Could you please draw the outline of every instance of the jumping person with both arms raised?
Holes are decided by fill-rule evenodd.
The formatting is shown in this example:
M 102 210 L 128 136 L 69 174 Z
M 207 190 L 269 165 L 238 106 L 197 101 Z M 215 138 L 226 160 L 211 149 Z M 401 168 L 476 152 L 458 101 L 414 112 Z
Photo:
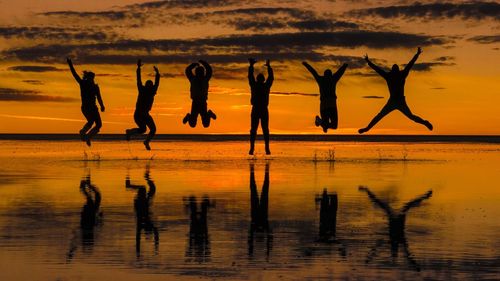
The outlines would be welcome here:
M 269 155 L 271 154 L 269 146 L 269 114 L 268 110 L 270 90 L 274 80 L 274 75 L 268 59 L 265 65 L 267 68 L 268 76 L 267 81 L 262 73 L 259 73 L 255 79 L 254 74 L 254 65 L 257 61 L 252 58 L 249 59 L 248 78 L 251 90 L 251 101 L 252 107 L 251 116 L 250 147 L 249 154 L 254 155 L 254 147 L 258 126 L 260 121 L 264 137 L 266 154 Z
M 315 124 L 317 127 L 321 126 L 326 134 L 328 129 L 337 129 L 338 125 L 338 115 L 336 99 L 337 99 L 336 92 L 336 85 L 344 73 L 349 64 L 343 64 L 334 75 L 330 69 L 326 69 L 323 76 L 320 76 L 314 68 L 306 62 L 303 62 L 303 64 L 309 71 L 315 79 L 319 87 L 320 93 L 320 112 L 321 118 L 318 116 L 316 116 Z
M 190 83 L 190 94 L 192 102 L 191 112 L 186 114 L 186 115 L 183 119 L 183 124 L 189 123 L 192 128 L 196 127 L 198 115 L 201 115 L 202 123 L 205 128 L 209 127 L 211 119 L 216 119 L 216 115 L 211 110 L 207 110 L 207 105 L 209 82 L 212 75 L 212 67 L 205 61 L 200 59 L 199 63 L 192 63 L 186 68 L 185 73 Z M 193 69 L 195 70 L 195 74 L 193 74 Z
M 422 52 L 421 48 L 419 47 L 415 55 L 401 72 L 397 64 L 393 64 L 391 71 L 387 72 L 383 70 L 370 61 L 370 60 L 366 54 L 365 59 L 370 67 L 386 80 L 390 94 L 389 100 L 379 113 L 376 115 L 366 128 L 359 129 L 358 133 L 362 134 L 368 131 L 384 117 L 392 111 L 397 109 L 410 119 L 415 122 L 426 126 L 429 130 L 433 130 L 433 126 L 430 122 L 419 117 L 413 114 L 406 103 L 404 92 L 405 81 L 412 67 Z
M 74 67 L 71 59 L 67 57 L 67 62 L 70 68 L 72 74 L 80 86 L 81 100 L 81 110 L 87 121 L 87 122 L 79 132 L 81 140 L 86 142 L 89 147 L 91 146 L 91 140 L 100 130 L 102 123 L 100 115 L 96 103 L 96 98 L 99 103 L 102 113 L 106 110 L 101 96 L 99 86 L 94 82 L 95 75 L 93 72 L 87 71 L 83 71 L 83 79 L 79 76 Z M 95 125 L 92 129 L 92 126 L 95 122 Z
M 150 79 L 146 81 L 145 85 L 142 84 L 141 75 L 141 69 L 142 63 L 140 58 L 137 63 L 137 80 L 138 94 L 134 116 L 134 120 L 138 127 L 139 128 L 127 129 L 126 132 L 126 138 L 129 142 L 131 135 L 141 134 L 145 133 L 147 128 L 149 128 L 149 133 L 144 143 L 147 150 L 151 150 L 149 143 L 150 143 L 156 132 L 156 126 L 152 117 L 149 113 L 151 109 L 159 86 L 160 78 L 160 74 L 158 68 L 154 65 L 155 75 L 155 80 L 154 84 Z

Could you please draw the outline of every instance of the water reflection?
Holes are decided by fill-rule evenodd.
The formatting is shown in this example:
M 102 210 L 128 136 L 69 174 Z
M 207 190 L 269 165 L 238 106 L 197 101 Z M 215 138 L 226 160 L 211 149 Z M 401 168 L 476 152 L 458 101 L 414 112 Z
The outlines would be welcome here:
M 81 240 L 82 251 L 87 253 L 92 251 L 94 244 L 95 229 L 102 223 L 102 213 L 100 210 L 101 198 L 101 194 L 98 188 L 92 184 L 91 180 L 90 171 L 86 176 L 81 179 L 79 187 L 80 191 L 85 197 L 85 202 L 82 208 L 81 214 L 79 231 L 75 231 L 70 243 L 70 248 L 67 254 L 67 261 L 71 261 L 77 249 L 77 240 Z
M 405 257 L 410 266 L 420 272 L 420 268 L 417 262 L 412 255 L 406 238 L 405 229 L 406 216 L 409 210 L 420 205 L 425 200 L 432 196 L 432 190 L 430 190 L 426 193 L 407 202 L 403 207 L 396 211 L 386 202 L 378 198 L 369 188 L 360 185 L 359 190 L 363 192 L 366 192 L 371 201 L 378 207 L 383 210 L 387 217 L 389 230 L 389 240 L 391 251 L 392 263 L 398 257 L 399 247 L 402 244 Z M 368 263 L 377 255 L 378 248 L 385 242 L 383 240 L 379 239 L 369 253 L 365 262 Z
M 269 257 L 270 252 L 272 249 L 273 236 L 269 225 L 268 216 L 269 186 L 269 162 L 266 162 L 265 167 L 265 175 L 260 197 L 259 196 L 255 179 L 254 163 L 250 163 L 250 194 L 251 220 L 248 238 L 248 254 L 251 258 L 254 254 L 254 240 L 259 243 L 265 241 L 266 257 Z
M 151 208 L 156 191 L 156 186 L 150 176 L 149 164 L 145 169 L 144 177 L 150 190 L 147 190 L 145 185 L 136 185 L 131 183 L 129 176 L 126 177 L 125 183 L 126 189 L 132 190 L 136 190 L 137 194 L 134 200 L 134 206 L 137 223 L 136 224 L 136 256 L 140 258 L 141 252 L 141 235 L 143 230 L 147 240 L 152 234 L 154 238 L 154 254 L 157 255 L 159 250 L 159 232 L 152 217 Z
M 347 255 L 346 247 L 341 241 L 337 239 L 337 220 L 338 200 L 338 196 L 336 192 L 329 193 L 327 189 L 325 188 L 320 196 L 317 195 L 315 199 L 316 204 L 320 205 L 319 227 L 318 236 L 318 242 L 323 243 L 329 243 L 338 245 L 338 250 L 341 256 L 344 257 Z
M 205 195 L 199 204 L 195 196 L 190 196 L 186 201 L 186 208 L 188 209 L 190 216 L 190 222 L 188 238 L 188 246 L 185 255 L 188 261 L 203 262 L 210 261 L 211 252 L 210 243 L 208 232 L 207 217 L 209 208 L 215 206 Z M 200 209 L 198 211 L 198 204 Z

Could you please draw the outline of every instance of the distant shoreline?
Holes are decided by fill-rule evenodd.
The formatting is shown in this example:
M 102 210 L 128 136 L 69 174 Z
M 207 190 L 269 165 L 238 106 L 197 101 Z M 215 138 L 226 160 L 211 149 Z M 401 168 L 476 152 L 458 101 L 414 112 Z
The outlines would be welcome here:
M 271 140 L 278 141 L 314 141 L 337 142 L 392 142 L 415 143 L 425 142 L 438 143 L 500 143 L 500 135 L 404 135 L 292 135 L 281 134 L 277 135 L 271 135 Z M 247 141 L 249 137 L 245 134 L 160 134 L 155 137 L 155 141 L 197 141 L 212 142 L 235 141 Z M 74 141 L 79 140 L 78 134 L 0 134 L 0 140 L 11 140 L 66 141 Z M 123 134 L 100 134 L 94 139 L 102 141 L 110 141 L 125 140 Z

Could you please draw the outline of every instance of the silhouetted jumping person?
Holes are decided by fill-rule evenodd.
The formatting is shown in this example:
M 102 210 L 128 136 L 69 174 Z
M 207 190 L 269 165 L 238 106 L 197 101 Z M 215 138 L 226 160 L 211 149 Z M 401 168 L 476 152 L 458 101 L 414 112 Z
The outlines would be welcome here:
M 266 241 L 266 256 L 269 256 L 272 246 L 273 236 L 269 225 L 268 216 L 269 182 L 270 184 L 269 175 L 269 163 L 266 163 L 264 180 L 260 196 L 257 190 L 257 186 L 255 181 L 254 164 L 250 163 L 250 187 L 251 217 L 251 221 L 248 240 L 248 255 L 253 257 L 254 249 L 254 236 L 258 233 L 265 234 L 264 238 Z
M 146 236 L 153 234 L 154 242 L 155 254 L 158 254 L 159 246 L 159 232 L 152 218 L 151 210 L 150 210 L 153 203 L 154 196 L 156 191 L 156 187 L 152 179 L 150 178 L 149 167 L 146 170 L 144 177 L 146 181 L 150 191 L 146 191 L 146 187 L 142 185 L 132 185 L 128 175 L 126 179 L 125 183 L 126 189 L 133 189 L 137 190 L 137 194 L 134 200 L 134 206 L 136 217 L 137 222 L 136 229 L 136 256 L 140 258 L 141 240 L 141 233 L 143 229 Z
M 373 203 L 384 211 L 388 219 L 389 231 L 389 240 L 391 247 L 391 254 L 392 258 L 397 258 L 400 244 L 403 244 L 404 253 L 409 263 L 417 270 L 419 270 L 419 266 L 411 254 L 409 248 L 405 233 L 405 224 L 407 212 L 412 208 L 420 206 L 421 202 L 431 197 L 432 195 L 432 190 L 430 190 L 424 194 L 404 204 L 402 208 L 396 211 L 389 206 L 389 204 L 379 199 L 366 187 L 360 186 L 358 190 L 366 192 Z M 367 260 L 368 263 L 376 253 L 377 245 L 370 253 Z
M 150 131 L 144 143 L 147 150 L 151 150 L 149 143 L 150 143 L 156 132 L 156 126 L 152 117 L 149 113 L 152 107 L 154 100 L 156 94 L 159 86 L 160 78 L 160 74 L 158 68 L 155 66 L 153 67 L 155 71 L 155 80 L 154 84 L 150 79 L 146 81 L 145 85 L 142 84 L 141 75 L 141 68 L 142 64 L 140 58 L 137 63 L 137 68 L 136 72 L 137 78 L 138 95 L 136 104 L 136 108 L 134 114 L 134 120 L 138 127 L 139 128 L 127 129 L 126 132 L 126 138 L 128 142 L 131 136 L 137 134 L 142 134 L 146 132 L 146 128 L 148 127 Z
M 254 65 L 257 61 L 253 58 L 249 58 L 248 78 L 251 90 L 251 101 L 252 107 L 251 116 L 250 147 L 249 154 L 254 155 L 254 148 L 257 131 L 260 121 L 264 137 L 266 154 L 271 155 L 269 144 L 269 114 L 268 110 L 270 90 L 274 80 L 274 76 L 273 71 L 270 65 L 270 61 L 266 60 L 265 66 L 267 67 L 268 76 L 267 81 L 262 73 L 259 73 L 255 79 L 254 74 Z
M 198 115 L 201 116 L 202 123 L 205 128 L 209 127 L 211 119 L 216 119 L 216 115 L 212 111 L 208 109 L 207 105 L 209 82 L 212 76 L 212 67 L 205 61 L 200 59 L 199 63 L 192 63 L 186 68 L 185 73 L 190 83 L 190 95 L 192 102 L 191 112 L 186 114 L 183 120 L 183 124 L 189 123 L 192 128 L 196 127 Z M 193 69 L 195 70 L 195 74 L 193 74 Z
M 433 130 L 433 126 L 430 122 L 419 117 L 413 114 L 407 104 L 405 99 L 404 90 L 405 82 L 410 70 L 422 52 L 421 48 L 419 47 L 415 55 L 401 72 L 397 64 L 393 64 L 391 71 L 387 72 L 378 67 L 369 60 L 368 55 L 365 56 L 365 60 L 367 61 L 369 66 L 385 79 L 389 89 L 390 95 L 389 100 L 379 113 L 373 118 L 366 128 L 359 129 L 358 132 L 362 134 L 368 131 L 385 116 L 394 110 L 398 110 L 411 120 L 422 125 L 426 126 L 429 130 Z
M 91 140 L 99 131 L 102 126 L 101 118 L 96 103 L 96 97 L 102 112 L 105 112 L 105 107 L 101 97 L 99 86 L 94 82 L 95 74 L 89 71 L 83 71 L 83 79 L 78 75 L 74 67 L 71 59 L 67 57 L 67 62 L 70 68 L 72 74 L 80 87 L 82 105 L 81 106 L 81 110 L 87 121 L 87 122 L 79 132 L 81 140 L 85 141 L 88 146 L 91 146 Z M 95 125 L 92 129 L 92 126 L 95 122 Z
M 321 126 L 326 134 L 329 128 L 333 129 L 337 129 L 338 125 L 338 113 L 336 99 L 337 99 L 336 92 L 336 86 L 349 64 L 343 64 L 333 75 L 331 69 L 326 69 L 323 76 L 320 76 L 314 68 L 306 62 L 303 62 L 303 64 L 309 71 L 315 79 L 319 87 L 320 93 L 320 113 L 321 117 L 317 116 L 316 115 L 315 124 L 317 127 Z

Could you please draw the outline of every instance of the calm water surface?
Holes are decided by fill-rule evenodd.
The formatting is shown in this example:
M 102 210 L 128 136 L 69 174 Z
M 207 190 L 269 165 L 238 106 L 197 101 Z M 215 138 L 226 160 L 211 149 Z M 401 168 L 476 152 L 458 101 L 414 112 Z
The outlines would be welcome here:
M 144 151 L 140 143 L 98 142 L 90 150 L 78 142 L 0 141 L 0 280 L 178 280 L 182 279 L 271 280 L 328 280 L 332 279 L 401 280 L 490 280 L 498 278 L 500 271 L 500 145 L 472 144 L 434 144 L 273 142 L 273 156 L 246 157 L 247 142 L 155 142 L 151 153 Z

